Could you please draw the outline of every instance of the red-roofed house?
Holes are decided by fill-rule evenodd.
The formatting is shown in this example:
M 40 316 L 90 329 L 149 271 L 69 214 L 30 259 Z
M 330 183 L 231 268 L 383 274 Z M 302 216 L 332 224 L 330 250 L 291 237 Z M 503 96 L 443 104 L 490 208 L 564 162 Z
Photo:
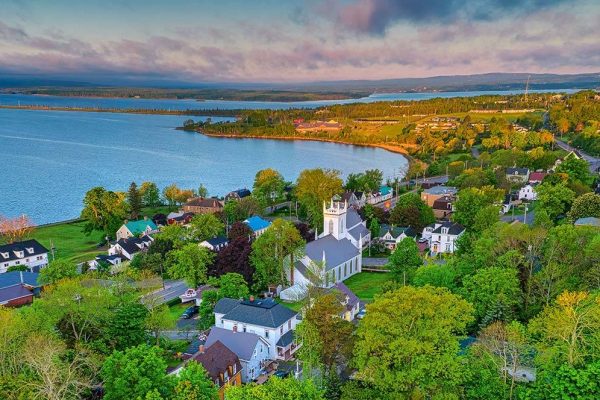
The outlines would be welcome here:
M 529 177 L 529 181 L 528 181 L 530 184 L 541 183 L 544 178 L 547 174 L 548 173 L 542 172 L 532 172 Z

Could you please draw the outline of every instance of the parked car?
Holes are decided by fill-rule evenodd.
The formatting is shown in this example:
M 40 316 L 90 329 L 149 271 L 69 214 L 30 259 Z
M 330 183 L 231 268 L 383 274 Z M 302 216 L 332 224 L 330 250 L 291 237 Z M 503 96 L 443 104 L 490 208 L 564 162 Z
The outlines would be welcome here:
M 190 306 L 184 311 L 181 317 L 185 319 L 189 319 L 199 312 L 199 307 L 197 306 Z
M 356 316 L 357 319 L 363 319 L 365 317 L 366 313 L 366 309 L 362 308 L 364 309 L 360 310 Z
M 290 375 L 290 371 L 282 370 L 276 370 L 278 371 L 274 372 L 273 376 L 275 376 L 279 378 L 285 378 L 289 376 Z

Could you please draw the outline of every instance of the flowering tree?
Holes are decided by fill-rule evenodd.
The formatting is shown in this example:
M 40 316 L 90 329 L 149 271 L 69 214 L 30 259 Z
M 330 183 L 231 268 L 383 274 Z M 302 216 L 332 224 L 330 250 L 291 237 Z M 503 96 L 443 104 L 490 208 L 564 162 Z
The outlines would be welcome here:
M 8 218 L 0 215 L 0 237 L 8 243 L 11 243 L 19 241 L 29 236 L 34 231 L 34 226 L 29 218 L 24 214 L 15 218 Z

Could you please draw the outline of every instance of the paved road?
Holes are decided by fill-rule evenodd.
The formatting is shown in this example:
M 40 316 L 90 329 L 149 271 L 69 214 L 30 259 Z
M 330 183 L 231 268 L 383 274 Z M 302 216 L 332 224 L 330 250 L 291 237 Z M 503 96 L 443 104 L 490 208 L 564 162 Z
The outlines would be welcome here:
M 531 210 L 533 211 L 528 212 L 526 216 L 526 220 L 524 222 L 524 215 L 519 215 L 511 216 L 510 212 L 500 218 L 504 222 L 509 222 L 518 221 L 522 223 L 526 223 L 526 224 L 531 226 L 533 224 L 535 216 L 535 210 Z
M 575 148 L 571 146 L 565 142 L 555 138 L 556 145 L 566 151 L 575 151 L 585 160 L 589 163 L 591 173 L 596 173 L 600 171 L 600 158 L 595 157 L 588 154 L 579 149 Z
M 167 303 L 185 293 L 188 288 L 187 284 L 182 280 L 165 280 L 165 288 L 158 290 L 147 295 L 149 297 L 157 300 L 158 303 L 161 304 Z
M 388 263 L 388 258 L 379 258 L 363 257 L 362 264 L 364 266 L 374 266 L 379 267 L 384 266 Z

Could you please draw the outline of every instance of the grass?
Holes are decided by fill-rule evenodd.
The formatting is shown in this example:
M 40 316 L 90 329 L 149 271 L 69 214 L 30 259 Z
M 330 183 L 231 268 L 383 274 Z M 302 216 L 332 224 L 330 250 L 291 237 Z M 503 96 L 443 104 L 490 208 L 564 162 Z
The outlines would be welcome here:
M 171 212 L 175 211 L 179 208 L 177 207 L 163 206 L 160 206 L 156 207 L 146 207 L 142 208 L 141 213 L 141 217 L 146 216 L 150 218 L 157 214 L 163 214 L 167 215 Z
M 77 263 L 93 259 L 97 254 L 106 252 L 106 247 L 98 248 L 97 244 L 103 240 L 103 232 L 99 231 L 93 231 L 89 236 L 82 232 L 85 225 L 85 221 L 75 221 L 77 222 L 64 223 L 39 227 L 33 233 L 31 237 L 37 240 L 43 245 L 50 250 L 53 244 L 55 248 L 55 257 L 69 260 Z
M 169 312 L 170 320 L 174 323 L 179 319 L 185 310 L 187 308 L 195 304 L 193 303 L 195 302 L 190 302 L 186 303 L 178 303 L 169 307 Z
M 304 303 L 303 301 L 293 302 L 287 302 L 278 300 L 282 305 L 296 312 L 299 312 L 302 307 Z
M 371 272 L 362 272 L 353 276 L 352 276 L 344 282 L 348 288 L 354 292 L 361 300 L 369 302 L 378 294 L 381 293 L 381 286 L 386 282 L 392 279 L 391 273 Z

